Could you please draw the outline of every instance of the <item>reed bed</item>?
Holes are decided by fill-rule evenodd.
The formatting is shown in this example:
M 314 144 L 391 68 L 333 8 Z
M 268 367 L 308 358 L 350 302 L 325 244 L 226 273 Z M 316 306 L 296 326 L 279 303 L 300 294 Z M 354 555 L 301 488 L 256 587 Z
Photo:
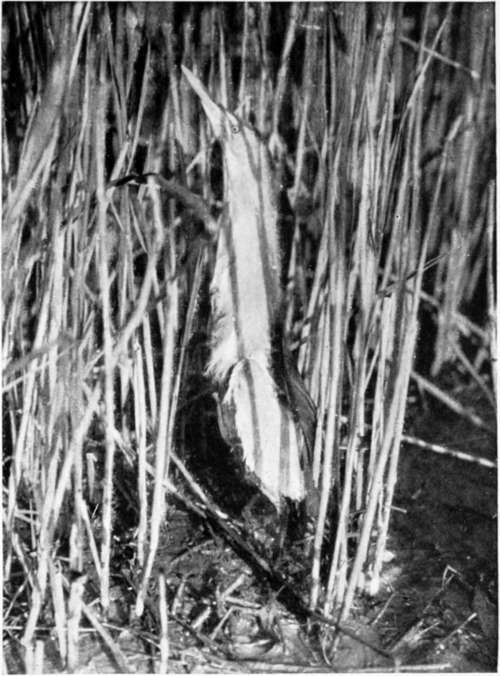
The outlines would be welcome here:
M 12 3 L 4 6 L 3 189 L 2 288 L 3 310 L 3 422 L 4 632 L 21 637 L 27 670 L 39 668 L 42 629 L 51 616 L 61 659 L 70 669 L 77 667 L 79 630 L 83 616 L 107 636 L 96 614 L 83 602 L 86 579 L 98 581 L 101 611 L 109 609 L 115 535 L 124 527 L 116 507 L 123 475 L 133 467 L 137 565 L 140 575 L 134 613 L 142 615 L 162 529 L 168 528 L 165 505 L 169 489 L 216 509 L 184 464 L 183 430 L 189 381 L 203 370 L 203 288 L 213 264 L 215 208 L 208 214 L 199 205 L 215 203 L 210 131 L 178 66 L 182 63 L 199 75 L 214 99 L 253 123 L 269 143 L 279 184 L 287 190 L 289 208 L 283 223 L 291 251 L 286 279 L 286 341 L 318 410 L 312 473 L 317 495 L 307 605 L 328 617 L 346 620 L 359 590 L 377 593 L 388 535 L 409 388 L 413 377 L 435 381 L 444 368 L 462 368 L 481 385 L 493 402 L 494 372 L 490 367 L 496 348 L 493 6 L 489 4 L 270 4 Z M 160 671 L 166 671 L 168 645 L 165 577 L 160 576 Z M 173 200 L 171 182 L 180 187 L 180 198 Z M 164 186 L 147 173 L 163 175 Z M 120 180 L 135 174 L 136 185 Z

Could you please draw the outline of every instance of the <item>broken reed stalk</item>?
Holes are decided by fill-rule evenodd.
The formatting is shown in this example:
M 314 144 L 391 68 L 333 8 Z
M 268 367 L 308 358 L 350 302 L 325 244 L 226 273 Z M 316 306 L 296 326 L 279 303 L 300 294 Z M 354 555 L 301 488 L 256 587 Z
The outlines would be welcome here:
M 438 444 L 430 443 L 410 435 L 401 435 L 402 442 L 411 446 L 415 446 L 429 451 L 455 458 L 495 470 L 496 470 L 498 466 L 497 462 L 486 457 L 468 453 Z
M 275 63 L 267 53 L 273 8 L 241 6 L 244 55 L 241 81 L 233 82 L 234 47 L 224 27 L 225 7 L 191 7 L 175 27 L 191 36 L 198 10 L 209 30 L 196 40 L 186 40 L 180 55 L 170 37 L 174 23 L 162 22 L 162 43 L 146 37 L 145 6 L 120 5 L 114 10 L 80 4 L 27 11 L 15 2 L 3 13 L 8 33 L 18 44 L 22 97 L 12 87 L 3 101 L 8 138 L 4 138 L 3 343 L 5 420 L 11 448 L 4 506 L 5 584 L 15 564 L 23 578 L 7 607 L 10 622 L 20 600 L 29 607 L 23 626 L 26 661 L 35 669 L 42 609 L 52 607 L 61 657 L 76 667 L 80 617 L 78 576 L 68 601 L 61 596 L 61 578 L 70 563 L 80 572 L 88 549 L 104 607 L 108 605 L 114 535 L 122 524 L 113 509 L 118 464 L 131 451 L 137 462 L 139 591 L 136 611 L 140 613 L 164 520 L 166 486 L 176 489 L 167 475 L 178 400 L 188 374 L 186 355 L 205 258 L 200 255 L 194 275 L 178 254 L 191 244 L 181 228 L 188 217 L 177 200 L 165 204 L 152 179 L 138 189 L 109 183 L 128 173 L 161 172 L 161 152 L 168 149 L 170 170 L 176 174 L 185 157 L 193 160 L 187 178 L 195 193 L 208 197 L 208 136 L 196 123 L 194 98 L 176 72 L 179 59 L 209 75 L 207 85 L 217 100 L 254 117 L 261 133 L 272 133 L 270 144 L 280 167 L 291 173 L 293 259 L 289 265 L 287 324 L 299 368 L 319 409 L 312 472 L 319 500 L 311 566 L 310 605 L 347 616 L 357 587 L 376 590 L 387 533 L 416 327 L 417 298 L 438 309 L 440 326 L 433 370 L 458 353 L 444 348 L 459 334 L 478 349 L 470 364 L 476 369 L 480 351 L 495 356 L 495 304 L 493 277 L 494 190 L 482 148 L 491 135 L 493 33 L 489 6 L 457 6 L 461 40 L 445 29 L 438 44 L 430 18 L 441 20 L 447 9 L 429 5 L 421 42 L 407 51 L 400 6 L 341 5 L 334 7 L 293 5 L 284 18 L 287 31 Z M 483 266 L 487 265 L 489 329 L 465 316 Z M 56 52 L 35 61 L 30 50 L 40 34 L 47 35 Z M 166 79 L 170 82 L 159 118 L 151 102 Z M 422 278 L 426 247 L 439 264 Z M 175 465 L 198 496 L 200 491 L 174 453 Z M 302 71 L 293 68 L 299 43 L 306 45 Z M 23 142 L 18 144 L 12 118 L 22 127 Z M 321 571 L 326 556 L 332 557 L 326 580 Z M 293 154 L 280 136 L 294 137 Z M 157 134 L 150 134 L 148 117 L 156 120 Z M 301 212 L 303 196 L 314 206 Z M 468 39 L 470 29 L 485 41 Z M 308 180 L 311 156 L 317 166 Z M 432 205 L 425 217 L 419 205 Z
M 82 599 L 84 591 L 84 586 L 86 579 L 84 575 L 80 575 L 67 584 L 69 588 L 68 609 L 67 624 L 66 628 L 67 632 L 67 667 L 69 671 L 75 671 L 78 667 L 80 624 L 82 612 Z
M 480 369 L 474 364 L 472 364 L 458 343 L 453 344 L 454 353 L 472 379 L 476 382 L 477 386 L 481 389 L 494 411 L 496 411 L 496 402 L 494 396 L 494 381 L 493 384 L 493 393 L 488 387 L 480 374 Z M 494 345 L 494 339 L 492 335 L 490 344 Z M 492 430 L 491 430 L 495 436 L 497 431 Z M 495 376 L 492 374 L 492 381 Z
M 466 419 L 475 426 L 488 432 L 494 437 L 496 433 L 495 430 L 489 425 L 483 421 L 481 417 L 461 404 L 454 398 L 432 383 L 415 372 L 412 372 L 412 377 L 419 387 L 420 387 L 442 403 L 455 413 L 460 416 Z
M 66 606 L 64 597 L 63 582 L 63 576 L 60 568 L 57 563 L 51 560 L 49 566 L 49 570 L 51 579 L 50 582 L 54 612 L 54 620 L 59 653 L 63 663 L 65 663 L 67 654 L 67 638 L 66 631 L 67 623 Z

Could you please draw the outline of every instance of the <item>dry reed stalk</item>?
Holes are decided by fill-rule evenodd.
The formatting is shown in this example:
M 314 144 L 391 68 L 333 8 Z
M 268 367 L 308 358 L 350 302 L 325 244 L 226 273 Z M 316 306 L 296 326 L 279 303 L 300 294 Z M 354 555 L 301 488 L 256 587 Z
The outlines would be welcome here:
M 296 208 L 301 180 L 303 173 L 303 167 L 307 125 L 309 116 L 309 111 L 313 94 L 313 68 L 314 64 L 313 59 L 315 52 L 317 48 L 315 31 L 308 31 L 306 37 L 306 45 L 305 49 L 303 74 L 304 88 L 303 98 L 300 103 L 299 110 L 300 119 L 294 165 L 294 181 L 289 193 L 292 209 Z M 314 6 L 310 5 L 305 19 L 313 22 L 315 17 Z
M 113 471 L 115 451 L 113 432 L 115 428 L 114 395 L 114 369 L 112 331 L 111 319 L 112 315 L 110 297 L 110 276 L 108 259 L 110 255 L 107 244 L 107 201 L 104 172 L 105 152 L 105 119 L 108 90 L 105 55 L 103 51 L 99 59 L 99 88 L 97 94 L 97 107 L 94 120 L 95 138 L 95 168 L 96 176 L 98 240 L 98 274 L 102 307 L 104 374 L 104 389 L 105 411 L 104 415 L 105 433 L 105 464 L 103 486 L 103 512 L 102 521 L 103 535 L 101 547 L 101 604 L 106 612 L 109 606 L 110 564 L 113 529 Z
M 430 443 L 409 435 L 402 435 L 401 439 L 403 443 L 416 446 L 423 449 L 445 455 L 476 464 L 495 470 L 498 466 L 497 462 L 481 456 L 471 454 L 438 444 Z
M 44 642 L 40 640 L 35 640 L 34 645 L 30 644 L 25 653 L 25 668 L 27 674 L 43 674 L 44 672 L 43 666 L 44 656 Z
M 232 84 L 228 76 L 228 72 L 226 52 L 225 41 L 225 33 L 223 27 L 224 16 L 222 8 L 218 7 L 216 10 L 216 20 L 218 39 L 218 48 L 217 52 L 218 60 L 218 66 L 220 85 L 220 103 L 227 109 L 229 104 L 230 96 L 232 92 L 228 91 Z
M 458 360 L 463 366 L 465 370 L 469 374 L 488 400 L 494 410 L 496 410 L 496 403 L 493 392 L 488 388 L 480 374 L 480 369 L 475 366 L 468 358 L 458 343 L 453 344 L 454 354 L 457 356 Z M 494 341 L 493 336 L 489 343 L 494 347 Z
M 484 345 L 488 345 L 488 336 L 487 332 L 460 312 L 456 311 L 453 314 L 453 319 L 459 330 L 465 337 L 474 339 L 480 342 Z M 430 295 L 423 290 L 421 293 L 421 299 L 426 303 L 430 305 L 434 308 L 438 308 L 440 304 L 438 299 Z
M 63 576 L 60 567 L 56 565 L 53 561 L 50 561 L 49 570 L 51 581 L 51 588 L 54 611 L 54 618 L 59 654 L 64 664 L 65 663 L 67 654 L 67 621 L 66 606 L 64 598 L 63 581 Z
M 93 563 L 97 577 L 100 581 L 102 573 L 97 544 L 96 543 L 94 530 L 89 515 L 86 501 L 82 500 L 76 505 L 77 514 L 83 524 L 83 530 L 80 534 L 81 541 L 83 541 L 86 534 L 88 545 L 92 558 Z
M 317 80 L 317 56 L 318 50 L 317 35 L 315 30 L 308 30 L 306 34 L 305 53 L 302 75 L 304 84 L 302 97 L 297 96 L 297 106 L 299 119 L 298 128 L 298 134 L 294 160 L 288 160 L 288 165 L 293 171 L 294 177 L 292 187 L 287 191 L 291 206 L 293 211 L 297 211 L 299 202 L 304 193 L 303 180 L 307 137 L 311 135 L 311 126 L 316 120 L 311 120 L 315 111 L 314 97 L 318 95 Z M 299 280 L 302 270 L 299 258 L 301 235 L 298 218 L 293 231 L 285 294 L 286 315 L 285 320 L 285 335 L 292 335 L 292 324 L 294 315 L 303 308 L 296 307 L 296 297 L 299 298 Z M 291 45 L 288 41 L 292 39 L 296 29 L 296 24 L 304 11 L 298 6 L 290 12 L 290 20 L 279 76 L 283 79 L 278 81 L 275 96 L 274 105 L 277 110 L 273 110 L 273 135 L 270 141 L 270 146 L 278 156 L 279 145 L 277 141 L 277 119 L 283 96 L 283 92 L 279 93 L 278 88 L 283 86 L 288 66 L 286 61 Z M 323 11 L 311 4 L 305 12 L 305 21 L 314 27 Z M 282 157 L 278 160 L 282 163 L 286 160 Z M 283 237 L 288 237 L 288 233 L 283 233 Z
M 156 418 L 158 409 L 154 362 L 153 357 L 154 353 L 151 332 L 151 328 L 149 316 L 145 315 L 142 322 L 143 346 L 146 366 L 148 402 L 149 406 L 148 411 L 151 418 L 151 423 L 152 427 L 156 427 Z
M 159 597 L 158 602 L 160 622 L 160 635 L 159 639 L 160 657 L 160 662 L 157 673 L 164 674 L 168 673 L 168 660 L 169 650 L 168 627 L 168 613 L 165 576 L 163 572 L 159 572 L 158 581 Z
M 86 579 L 85 575 L 79 574 L 66 585 L 69 590 L 67 625 L 67 665 L 68 671 L 73 672 L 78 668 L 79 660 L 79 630 L 82 611 L 82 601 Z
M 490 340 L 491 370 L 494 398 L 495 402 L 499 401 L 498 391 L 497 372 L 498 355 L 497 346 L 498 309 L 496 303 L 494 262 L 494 235 L 496 222 L 495 215 L 495 184 L 491 181 L 488 188 L 487 229 L 487 287 L 488 309 L 488 324 Z M 497 253 L 498 251 L 498 242 L 497 244 Z
M 278 125 L 284 96 L 286 92 L 290 57 L 291 50 L 294 42 L 297 30 L 297 25 L 300 21 L 305 7 L 300 3 L 295 3 L 291 6 L 286 35 L 281 55 L 279 70 L 278 69 L 273 105 L 273 114 L 272 129 L 273 139 L 279 138 L 278 133 Z
M 147 422 L 147 412 L 144 375 L 144 367 L 140 345 L 136 337 L 134 341 L 133 383 L 134 403 L 134 416 L 136 428 L 137 456 L 137 482 L 139 509 L 139 520 L 137 528 L 137 560 L 140 566 L 144 566 L 147 531 L 147 518 L 148 508 L 147 497 L 146 464 Z
M 67 666 L 68 670 L 75 670 L 78 666 L 78 645 L 77 636 L 81 615 L 83 614 L 109 650 L 121 673 L 132 673 L 127 660 L 120 648 L 104 626 L 99 620 L 95 612 L 89 605 L 84 602 L 82 597 L 84 584 L 87 576 L 81 575 L 75 579 L 70 581 L 64 578 L 63 580 L 65 588 L 69 591 L 68 608 L 69 612 L 68 627 L 68 657 Z M 71 649 L 72 653 L 70 658 L 70 637 L 73 644 Z M 70 659 L 74 666 L 70 667 Z
M 461 404 L 450 395 L 428 380 L 416 373 L 412 372 L 412 377 L 419 386 L 441 402 L 458 415 L 465 418 L 475 426 L 489 432 L 493 437 L 497 433 L 489 425 L 483 421 L 481 417 L 471 410 Z

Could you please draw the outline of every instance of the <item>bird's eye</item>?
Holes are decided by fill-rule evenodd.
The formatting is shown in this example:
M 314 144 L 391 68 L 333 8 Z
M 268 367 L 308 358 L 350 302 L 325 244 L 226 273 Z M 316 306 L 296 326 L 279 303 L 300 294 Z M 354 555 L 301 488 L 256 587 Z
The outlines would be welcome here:
M 232 132 L 236 134 L 237 133 L 239 133 L 240 129 L 239 125 L 235 124 L 231 127 Z

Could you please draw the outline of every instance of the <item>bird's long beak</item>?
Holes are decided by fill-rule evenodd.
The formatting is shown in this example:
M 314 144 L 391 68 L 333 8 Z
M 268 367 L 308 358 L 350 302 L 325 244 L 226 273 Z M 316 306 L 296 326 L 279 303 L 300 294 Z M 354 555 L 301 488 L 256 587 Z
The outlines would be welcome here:
M 221 139 L 224 135 L 225 111 L 214 102 L 213 102 L 205 88 L 198 78 L 188 69 L 183 65 L 180 66 L 187 80 L 200 99 L 201 103 L 216 136 Z

